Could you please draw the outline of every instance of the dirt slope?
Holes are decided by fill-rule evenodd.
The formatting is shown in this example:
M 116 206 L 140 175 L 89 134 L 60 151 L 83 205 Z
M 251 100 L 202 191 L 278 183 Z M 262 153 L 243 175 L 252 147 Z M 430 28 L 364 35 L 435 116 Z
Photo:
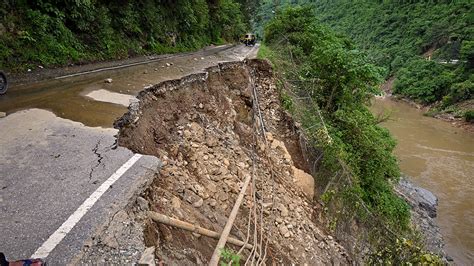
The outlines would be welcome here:
M 300 148 L 298 129 L 294 122 L 281 108 L 270 65 L 266 61 L 253 60 L 245 62 L 226 63 L 207 69 L 205 73 L 192 75 L 182 79 L 164 82 L 142 92 L 139 97 L 140 103 L 130 107 L 130 112 L 115 123 L 120 130 L 118 140 L 119 144 L 140 153 L 154 155 L 162 159 L 164 164 L 153 184 L 146 191 L 143 196 L 150 204 L 151 210 L 219 232 L 224 226 L 245 178 L 250 174 L 253 178 L 231 232 L 234 237 L 253 244 L 257 243 L 257 250 L 252 254 L 249 249 L 241 252 L 242 264 L 250 256 L 256 260 L 265 258 L 266 263 L 303 264 L 315 265 L 326 264 L 348 264 L 350 260 L 341 246 L 319 228 L 315 221 L 318 214 L 313 206 L 314 180 L 308 173 L 308 167 Z M 137 216 L 134 222 L 144 224 L 144 236 L 145 246 L 156 246 L 155 258 L 168 264 L 187 265 L 207 263 L 218 241 L 200 235 L 147 220 L 140 208 L 133 208 Z M 253 93 L 254 86 L 258 98 L 257 102 Z M 227 245 L 237 251 L 239 247 Z M 262 120 L 266 131 L 261 130 Z M 267 239 L 268 247 L 265 252 Z

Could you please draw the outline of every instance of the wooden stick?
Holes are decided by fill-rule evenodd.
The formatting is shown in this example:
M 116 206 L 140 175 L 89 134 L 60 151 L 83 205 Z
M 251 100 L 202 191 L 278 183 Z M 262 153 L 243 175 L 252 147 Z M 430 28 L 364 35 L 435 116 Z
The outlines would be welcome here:
M 221 234 L 192 224 L 190 223 L 184 222 L 174 218 L 173 218 L 156 212 L 148 211 L 148 215 L 153 221 L 164 224 L 182 229 L 200 234 L 206 236 L 216 239 L 220 238 Z M 243 246 L 248 249 L 252 249 L 254 247 L 250 244 L 246 244 L 242 241 L 235 238 L 229 237 L 228 240 L 229 243 L 239 246 Z
M 219 261 L 220 256 L 220 252 L 224 247 L 227 241 L 230 243 L 230 238 L 228 239 L 228 237 L 232 228 L 234 220 L 235 220 L 246 191 L 251 179 L 251 175 L 248 175 L 244 183 L 236 201 L 230 214 L 226 224 L 219 239 L 218 243 L 214 251 L 209 264 L 211 266 L 217 266 Z

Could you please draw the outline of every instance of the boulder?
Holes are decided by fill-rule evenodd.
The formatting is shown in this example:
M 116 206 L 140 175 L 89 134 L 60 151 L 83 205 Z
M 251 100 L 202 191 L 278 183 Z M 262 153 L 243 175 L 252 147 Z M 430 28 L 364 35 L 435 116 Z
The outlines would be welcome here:
M 405 178 L 402 178 L 399 183 L 394 189 L 403 197 L 412 208 L 411 212 L 412 216 L 411 219 L 413 225 L 422 233 L 426 248 L 432 252 L 438 254 L 442 257 L 447 258 L 447 256 L 444 250 L 444 241 L 440 229 L 436 223 L 435 219 L 437 212 L 438 199 L 433 193 L 425 189 L 415 185 Z
M 295 167 L 291 167 L 293 168 L 293 174 L 296 185 L 300 187 L 304 193 L 306 197 L 310 200 L 312 200 L 314 196 L 314 188 L 315 184 L 313 176 L 307 173 L 302 170 Z
M 150 266 L 154 266 L 156 265 L 155 260 L 155 254 L 154 256 L 155 251 L 155 247 L 154 246 L 146 248 L 141 257 L 139 261 L 138 260 L 138 265 L 143 266 L 147 265 Z
M 408 198 L 409 202 L 414 208 L 418 207 L 425 210 L 429 217 L 434 218 L 437 216 L 437 210 L 438 200 L 436 196 L 430 191 L 420 187 L 416 186 L 407 180 L 405 179 L 401 179 L 398 187 L 402 194 Z

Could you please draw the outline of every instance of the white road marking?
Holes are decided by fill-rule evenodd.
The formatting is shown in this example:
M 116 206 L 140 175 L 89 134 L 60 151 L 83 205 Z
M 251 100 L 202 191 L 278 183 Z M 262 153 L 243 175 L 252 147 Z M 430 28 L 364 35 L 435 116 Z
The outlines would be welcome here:
M 74 227 L 80 220 L 93 206 L 108 189 L 130 168 L 143 156 L 140 154 L 135 154 L 125 163 L 113 174 L 85 200 L 79 208 L 56 230 L 35 252 L 30 258 L 46 258 L 50 253 Z

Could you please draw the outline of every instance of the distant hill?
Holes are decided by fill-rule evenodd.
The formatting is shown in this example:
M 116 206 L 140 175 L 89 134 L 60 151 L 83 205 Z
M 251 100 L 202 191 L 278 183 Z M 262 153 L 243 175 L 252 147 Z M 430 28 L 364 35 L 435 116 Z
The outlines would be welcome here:
M 412 3 L 405 1 L 315 1 L 316 12 L 322 23 L 328 24 L 335 29 L 346 34 L 355 41 L 359 48 L 366 50 L 373 61 L 385 67 L 387 77 L 395 75 L 394 93 L 399 94 L 421 103 L 428 104 L 435 104 L 438 110 L 452 111 L 462 115 L 472 109 L 474 104 L 463 104 L 465 110 L 458 110 L 451 108 L 458 103 L 467 101 L 472 102 L 474 91 L 474 6 L 471 1 L 419 1 Z
M 367 53 L 371 61 L 385 68 L 385 78 L 395 76 L 393 92 L 424 104 L 434 104 L 438 110 L 452 111 L 462 115 L 474 107 L 472 97 L 474 93 L 474 6 L 471 1 L 402 1 L 386 0 L 382 1 L 364 0 L 357 1 L 341 0 L 317 0 L 313 1 L 305 0 L 263 0 L 257 16 L 261 25 L 270 18 L 282 7 L 286 5 L 309 4 L 314 6 L 315 14 L 321 23 L 328 25 L 339 33 L 348 37 L 356 44 L 357 49 L 362 50 Z M 459 102 L 471 102 L 463 105 L 463 110 L 453 109 Z

